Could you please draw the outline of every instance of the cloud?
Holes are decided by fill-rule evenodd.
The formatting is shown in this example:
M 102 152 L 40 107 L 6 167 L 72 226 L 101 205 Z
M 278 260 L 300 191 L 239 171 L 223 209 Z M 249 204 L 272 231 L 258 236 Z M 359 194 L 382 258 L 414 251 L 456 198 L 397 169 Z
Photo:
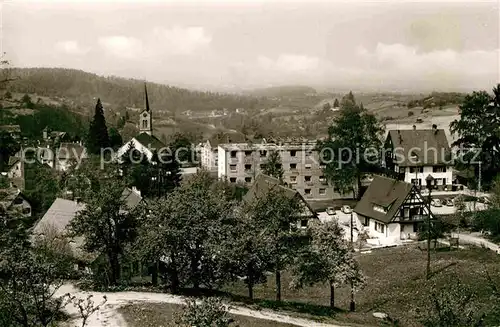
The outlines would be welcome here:
M 126 59 L 133 59 L 140 58 L 143 54 L 143 45 L 141 41 L 137 39 L 132 37 L 120 36 L 111 36 L 109 37 L 102 37 L 98 39 L 98 44 L 109 54 L 116 57 Z
M 207 46 L 211 43 L 212 37 L 206 34 L 204 27 L 184 27 L 176 26 L 170 29 L 159 27 L 153 29 L 154 45 L 158 47 L 158 52 L 175 54 L 186 55 L 190 55 Z M 149 45 L 153 46 L 153 43 Z
M 485 51 L 487 50 L 456 51 L 451 49 L 422 52 L 417 48 L 400 44 L 390 44 L 378 43 L 376 47 L 371 51 L 359 46 L 355 54 L 356 60 L 356 66 L 363 69 L 362 74 L 376 76 L 383 82 L 395 84 L 404 79 L 408 84 L 420 82 L 422 87 L 426 83 L 431 87 L 461 87 L 492 84 L 499 80 L 499 69 L 500 53 L 499 49 Z
M 320 58 L 303 55 L 291 54 L 281 54 L 274 60 L 269 58 L 265 56 L 259 56 L 257 59 L 258 66 L 264 69 L 284 72 L 287 73 L 296 73 L 307 72 L 312 70 L 316 70 L 319 66 Z
M 56 51 L 61 52 L 72 55 L 83 55 L 89 52 L 91 48 L 87 47 L 84 47 L 80 46 L 78 42 L 74 40 L 67 40 L 65 41 L 61 41 L 56 43 L 55 46 Z
M 158 58 L 167 55 L 193 55 L 210 44 L 212 40 L 211 36 L 207 35 L 203 27 L 182 27 L 177 26 L 170 28 L 156 27 L 142 39 L 126 36 L 111 36 L 99 38 L 98 42 L 108 54 L 121 58 L 130 59 L 143 59 Z

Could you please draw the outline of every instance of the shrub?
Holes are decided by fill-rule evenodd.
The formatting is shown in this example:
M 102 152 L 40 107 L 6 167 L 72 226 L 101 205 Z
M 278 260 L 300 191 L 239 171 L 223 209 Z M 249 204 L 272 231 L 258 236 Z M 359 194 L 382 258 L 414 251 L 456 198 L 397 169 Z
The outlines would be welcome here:
M 410 117 L 414 115 L 414 112 L 413 111 L 409 111 L 408 113 L 408 117 Z
M 176 319 L 176 326 L 180 326 L 189 327 L 193 326 L 200 327 L 228 327 L 232 322 L 225 307 L 222 303 L 222 300 L 218 298 L 205 298 L 199 303 L 192 299 L 186 300 L 186 307 L 180 315 Z

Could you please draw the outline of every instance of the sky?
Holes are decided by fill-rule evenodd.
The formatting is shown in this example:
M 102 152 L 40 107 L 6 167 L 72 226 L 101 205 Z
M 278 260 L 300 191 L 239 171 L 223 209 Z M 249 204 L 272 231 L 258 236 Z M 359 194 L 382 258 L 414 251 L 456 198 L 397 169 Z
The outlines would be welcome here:
M 172 1 L 155 2 L 139 1 L 41 1 L 5 0 L 1 5 L 1 48 L 13 65 L 19 67 L 62 67 L 79 69 L 103 75 L 115 75 L 187 87 L 227 91 L 281 85 L 304 85 L 331 90 L 392 91 L 465 90 L 490 89 L 500 81 L 500 27 L 499 1 L 439 2 L 422 0 L 418 2 L 398 1 L 288 1 Z

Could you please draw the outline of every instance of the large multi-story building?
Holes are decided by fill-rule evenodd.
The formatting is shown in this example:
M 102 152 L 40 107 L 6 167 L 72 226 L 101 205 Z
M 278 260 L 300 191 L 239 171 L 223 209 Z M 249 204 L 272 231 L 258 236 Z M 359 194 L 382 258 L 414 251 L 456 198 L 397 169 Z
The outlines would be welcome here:
M 283 182 L 289 187 L 296 190 L 307 200 L 326 200 L 343 197 L 327 180 L 323 172 L 324 165 L 320 163 L 318 151 L 315 150 L 316 146 L 316 142 L 301 142 L 267 143 L 265 141 L 261 143 L 232 143 L 220 144 L 218 147 L 218 178 L 225 178 L 232 183 L 244 183 L 249 185 L 253 183 L 255 178 L 262 170 L 264 165 L 267 161 L 271 151 L 278 151 L 280 155 L 284 173 Z

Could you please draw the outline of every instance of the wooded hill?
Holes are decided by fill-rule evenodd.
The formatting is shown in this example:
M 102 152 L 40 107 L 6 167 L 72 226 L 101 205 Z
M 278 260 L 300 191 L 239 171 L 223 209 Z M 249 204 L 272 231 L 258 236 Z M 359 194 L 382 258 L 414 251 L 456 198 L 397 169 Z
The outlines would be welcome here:
M 103 102 L 117 109 L 128 107 L 142 108 L 144 104 L 144 92 L 143 81 L 116 77 L 105 77 L 75 69 L 53 68 L 13 68 L 10 75 L 19 79 L 9 84 L 8 91 L 26 94 L 35 94 L 48 97 L 60 97 L 73 101 L 75 105 L 80 106 L 95 105 L 96 98 L 100 97 Z M 151 105 L 154 109 L 175 113 L 188 110 L 195 111 L 208 111 L 226 108 L 232 110 L 239 108 L 244 108 L 248 110 L 260 109 L 272 104 L 264 98 L 246 95 L 224 94 L 220 93 L 196 91 L 154 83 L 148 83 L 148 93 Z

